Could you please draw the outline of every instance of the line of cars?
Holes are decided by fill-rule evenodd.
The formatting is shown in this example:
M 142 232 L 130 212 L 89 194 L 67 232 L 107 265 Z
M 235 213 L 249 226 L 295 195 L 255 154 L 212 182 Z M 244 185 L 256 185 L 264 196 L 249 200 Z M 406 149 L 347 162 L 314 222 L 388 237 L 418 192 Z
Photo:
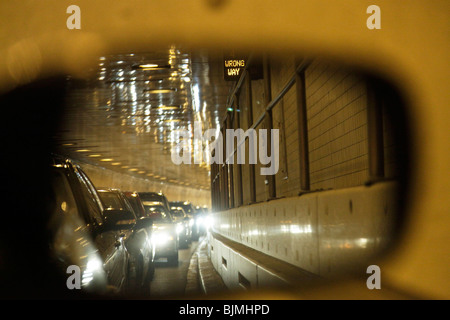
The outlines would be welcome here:
M 48 226 L 51 235 L 50 246 L 54 261 L 64 273 L 69 266 L 74 265 L 80 268 L 80 287 L 86 292 L 101 294 L 116 292 L 123 294 L 149 294 L 150 283 L 154 276 L 156 259 L 164 257 L 170 265 L 178 266 L 178 248 L 186 248 L 204 232 L 199 221 L 204 213 L 187 202 L 169 202 L 163 194 L 152 192 L 133 192 L 110 188 L 96 188 L 80 167 L 64 157 L 54 156 L 51 171 L 52 191 L 50 209 L 51 214 Z

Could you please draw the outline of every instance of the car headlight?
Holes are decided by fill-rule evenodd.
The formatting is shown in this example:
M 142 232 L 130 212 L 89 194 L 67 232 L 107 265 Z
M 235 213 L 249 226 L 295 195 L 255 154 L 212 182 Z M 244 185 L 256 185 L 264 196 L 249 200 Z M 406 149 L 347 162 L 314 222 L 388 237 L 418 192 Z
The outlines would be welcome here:
M 174 240 L 173 236 L 165 232 L 160 232 L 162 233 L 156 233 L 152 235 L 152 240 L 155 245 L 163 245 L 170 241 Z
M 211 216 L 207 216 L 205 219 L 204 224 L 207 229 L 210 229 L 213 223 L 213 220 Z
M 179 234 L 183 232 L 184 230 L 184 226 L 182 224 L 178 224 L 176 227 L 176 231 L 178 235 Z

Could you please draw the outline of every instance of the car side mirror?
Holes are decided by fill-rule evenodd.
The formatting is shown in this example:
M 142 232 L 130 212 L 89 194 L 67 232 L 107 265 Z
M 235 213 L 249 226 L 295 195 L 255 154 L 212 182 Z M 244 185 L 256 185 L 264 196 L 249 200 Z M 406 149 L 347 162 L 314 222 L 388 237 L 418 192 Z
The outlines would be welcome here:
M 133 228 L 136 224 L 136 218 L 134 214 L 130 211 L 126 210 L 105 210 L 104 213 L 105 220 L 104 224 L 104 228 L 106 231 L 128 229 Z
M 152 227 L 153 223 L 153 222 L 152 218 L 148 217 L 142 217 L 136 221 L 136 227 L 137 229 L 148 228 Z

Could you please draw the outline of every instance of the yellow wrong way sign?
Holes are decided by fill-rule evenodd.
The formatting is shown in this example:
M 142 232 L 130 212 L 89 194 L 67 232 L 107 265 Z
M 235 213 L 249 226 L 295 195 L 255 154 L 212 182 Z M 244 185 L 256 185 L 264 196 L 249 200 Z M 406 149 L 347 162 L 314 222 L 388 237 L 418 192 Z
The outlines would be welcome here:
M 224 59 L 224 79 L 227 81 L 233 81 L 238 80 L 246 65 L 246 61 L 243 59 L 237 59 L 234 58 L 230 59 Z

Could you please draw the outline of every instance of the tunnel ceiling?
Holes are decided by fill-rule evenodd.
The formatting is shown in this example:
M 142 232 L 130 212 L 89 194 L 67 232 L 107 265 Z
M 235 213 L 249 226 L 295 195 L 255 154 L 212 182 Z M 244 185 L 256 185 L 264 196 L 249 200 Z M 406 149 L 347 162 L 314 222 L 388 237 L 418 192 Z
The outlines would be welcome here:
M 191 136 L 190 143 L 193 152 L 199 149 L 201 142 L 193 139 L 194 121 L 201 121 L 203 130 L 219 127 L 219 123 L 225 112 L 227 99 L 233 84 L 223 80 L 222 54 L 203 51 L 187 52 L 173 46 L 165 50 L 148 53 L 135 53 L 119 54 L 100 57 L 92 76 L 88 81 L 69 80 L 66 107 L 60 129 L 55 137 L 58 152 L 71 158 L 142 178 L 183 186 L 208 189 L 210 181 L 208 163 L 175 165 L 171 159 L 171 149 L 173 145 L 171 134 L 175 130 L 188 130 Z

